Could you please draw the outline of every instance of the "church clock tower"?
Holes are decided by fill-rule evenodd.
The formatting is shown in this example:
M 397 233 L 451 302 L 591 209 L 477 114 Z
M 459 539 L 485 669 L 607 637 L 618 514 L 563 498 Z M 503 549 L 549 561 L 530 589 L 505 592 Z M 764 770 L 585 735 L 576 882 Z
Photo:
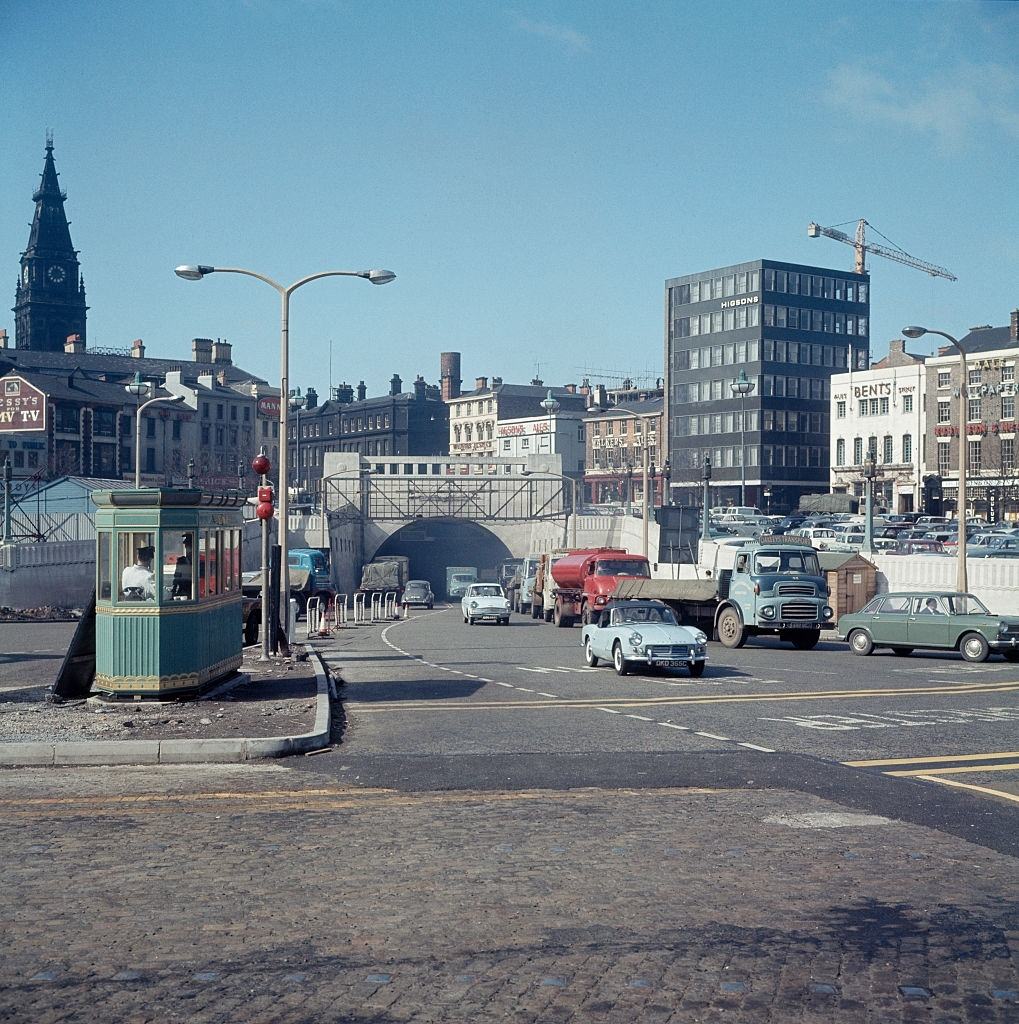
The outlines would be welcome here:
M 73 248 L 64 207 L 66 196 L 60 189 L 53 159 L 53 136 L 47 135 L 45 161 L 40 185 L 33 195 L 36 206 L 27 249 L 21 255 L 15 307 L 15 348 L 63 353 L 66 337 L 78 334 L 84 344 L 86 337 L 86 307 L 84 281 L 81 277 L 77 251 Z

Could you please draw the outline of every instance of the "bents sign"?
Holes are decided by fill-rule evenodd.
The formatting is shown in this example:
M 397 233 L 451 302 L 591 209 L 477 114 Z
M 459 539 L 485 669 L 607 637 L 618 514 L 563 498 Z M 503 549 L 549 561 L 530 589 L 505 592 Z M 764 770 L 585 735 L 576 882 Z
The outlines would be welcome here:
M 10 432 L 19 431 L 46 431 L 46 401 L 44 393 L 22 378 L 15 376 L 7 376 L 0 381 L 0 431 Z

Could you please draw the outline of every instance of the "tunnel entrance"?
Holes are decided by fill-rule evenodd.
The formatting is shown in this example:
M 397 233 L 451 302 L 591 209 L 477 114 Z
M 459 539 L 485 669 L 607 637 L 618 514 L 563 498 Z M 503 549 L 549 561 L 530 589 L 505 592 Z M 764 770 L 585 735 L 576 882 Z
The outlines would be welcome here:
M 428 580 L 436 596 L 446 597 L 446 571 L 448 566 L 467 566 L 477 568 L 480 579 L 496 581 L 499 562 L 513 556 L 505 544 L 482 526 L 475 523 L 459 520 L 430 519 L 406 525 L 387 539 L 380 547 L 373 557 L 377 559 L 395 555 L 404 555 L 410 558 L 410 578 Z

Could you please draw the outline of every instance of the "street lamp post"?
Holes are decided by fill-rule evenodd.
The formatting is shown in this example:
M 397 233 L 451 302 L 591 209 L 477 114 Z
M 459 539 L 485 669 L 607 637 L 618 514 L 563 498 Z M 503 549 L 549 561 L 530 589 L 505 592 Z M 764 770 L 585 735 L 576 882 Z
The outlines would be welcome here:
M 140 373 L 136 372 L 133 380 L 125 386 L 125 390 L 136 397 L 135 440 L 135 470 L 134 483 L 135 489 L 140 489 L 141 463 L 141 413 L 148 407 L 157 403 L 173 403 L 184 401 L 184 395 L 155 397 L 139 405 L 137 401 L 142 395 L 147 394 L 150 389 L 149 383 L 142 380 Z
M 289 320 L 290 296 L 299 288 L 313 281 L 327 277 L 356 277 L 365 279 L 376 285 L 383 285 L 395 279 L 395 274 L 387 270 L 376 269 L 360 271 L 322 271 L 307 276 L 286 287 L 269 277 L 248 269 L 199 265 L 182 265 L 175 268 L 175 273 L 184 280 L 197 281 L 212 273 L 234 273 L 255 278 L 275 289 L 281 297 L 281 348 L 280 427 L 281 439 L 279 464 L 278 511 L 280 525 L 279 536 L 281 555 L 280 590 L 286 620 L 289 626 L 288 506 L 288 472 Z
M 710 540 L 709 525 L 709 511 L 710 497 L 709 492 L 711 476 L 711 465 L 710 458 L 705 457 L 703 462 L 702 475 L 703 486 L 702 509 L 701 541 L 706 542 Z
M 874 553 L 873 536 L 873 525 L 874 481 L 879 473 L 876 463 L 874 451 L 869 451 L 864 461 L 863 470 L 865 481 L 865 514 L 864 539 L 860 550 L 870 555 Z
M 302 485 L 301 454 L 301 436 L 300 413 L 305 404 L 305 400 L 301 395 L 300 387 L 290 395 L 288 400 L 289 406 L 295 413 L 296 423 L 296 444 L 295 448 L 296 478 L 296 488 L 299 498 Z
M 745 398 L 754 391 L 756 385 L 753 381 L 749 380 L 744 369 L 741 369 L 737 379 L 730 384 L 732 395 L 740 397 L 740 453 L 741 491 L 740 506 L 746 506 L 746 482 L 745 459 Z
M 966 353 L 959 340 L 944 332 L 917 326 L 909 326 L 902 329 L 903 336 L 915 340 L 926 334 L 938 335 L 948 340 L 960 354 L 961 385 L 960 390 L 960 404 L 958 420 L 959 440 L 959 468 L 957 514 L 958 540 L 957 563 L 957 591 L 964 593 L 968 592 L 966 552 L 967 542 L 967 495 L 966 491 L 967 475 L 967 419 L 968 373 Z
M 551 388 L 549 388 L 545 399 L 540 403 L 543 409 L 547 412 L 548 418 L 549 451 L 550 455 L 554 452 L 553 439 L 553 419 L 554 413 L 558 411 L 560 407 L 560 403 L 553 397 Z
M 570 548 L 577 550 L 577 520 L 578 498 L 577 480 L 565 474 L 556 472 L 544 467 L 533 469 L 525 467 L 521 471 L 521 475 L 526 476 L 540 475 L 552 477 L 567 482 L 571 485 L 572 501 L 570 520 Z

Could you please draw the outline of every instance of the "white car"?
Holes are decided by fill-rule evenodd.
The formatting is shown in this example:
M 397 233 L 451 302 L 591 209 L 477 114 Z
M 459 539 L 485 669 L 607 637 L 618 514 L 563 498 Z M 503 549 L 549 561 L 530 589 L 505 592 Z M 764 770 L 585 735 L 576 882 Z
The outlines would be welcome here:
M 501 625 L 508 625 L 510 618 L 510 605 L 501 586 L 496 583 L 476 583 L 469 586 L 461 601 L 461 606 L 464 622 L 472 626 L 477 621 L 492 620 Z

